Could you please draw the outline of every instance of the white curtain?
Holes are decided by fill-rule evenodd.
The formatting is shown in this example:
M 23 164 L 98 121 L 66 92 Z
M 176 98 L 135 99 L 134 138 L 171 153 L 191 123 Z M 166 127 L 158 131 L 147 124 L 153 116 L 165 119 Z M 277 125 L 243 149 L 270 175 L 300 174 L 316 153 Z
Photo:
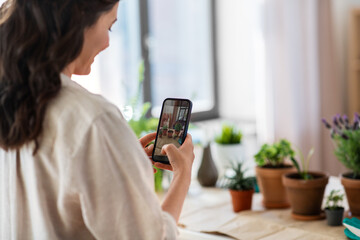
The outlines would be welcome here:
M 339 168 L 340 165 L 333 155 L 333 148 L 328 133 L 321 124 L 321 117 L 329 118 L 335 114 L 344 112 L 341 82 L 337 77 L 335 65 L 335 48 L 333 42 L 331 16 L 331 0 L 316 1 L 312 0 L 264 0 L 264 37 L 266 52 L 266 60 L 265 97 L 262 96 L 264 109 L 258 109 L 258 122 L 261 126 L 267 126 L 260 136 L 261 141 L 271 142 L 283 138 L 288 139 L 306 155 L 312 146 L 316 149 L 310 165 L 311 170 L 322 170 L 334 175 L 344 170 Z

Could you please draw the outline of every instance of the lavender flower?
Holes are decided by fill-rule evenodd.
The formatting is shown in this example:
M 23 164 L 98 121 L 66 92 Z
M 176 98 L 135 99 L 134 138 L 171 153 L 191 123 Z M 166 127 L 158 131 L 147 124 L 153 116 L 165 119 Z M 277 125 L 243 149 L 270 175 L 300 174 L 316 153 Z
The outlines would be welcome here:
M 322 121 L 326 128 L 330 129 L 330 134 L 331 138 L 335 139 L 335 136 L 338 136 L 348 141 L 349 137 L 346 133 L 346 131 L 355 131 L 359 129 L 360 129 L 360 117 L 358 113 L 354 113 L 354 122 L 350 124 L 348 117 L 345 115 L 341 116 L 340 114 L 336 114 L 333 118 L 333 125 L 329 124 L 323 117 Z
M 340 128 L 339 124 L 337 120 L 337 117 L 335 116 L 334 115 L 333 120 L 334 125 L 341 129 L 341 126 Z
M 322 122 L 323 122 L 326 128 L 331 129 L 331 125 L 323 118 L 322 117 Z
M 359 122 L 359 114 L 357 113 L 354 114 L 354 118 L 355 120 L 353 121 L 358 122 Z
M 352 130 L 357 130 L 359 127 L 359 123 L 358 122 L 354 122 L 352 128 Z
M 339 122 L 343 125 L 344 125 L 344 123 L 343 119 L 342 119 L 340 114 L 338 114 L 336 115 Z

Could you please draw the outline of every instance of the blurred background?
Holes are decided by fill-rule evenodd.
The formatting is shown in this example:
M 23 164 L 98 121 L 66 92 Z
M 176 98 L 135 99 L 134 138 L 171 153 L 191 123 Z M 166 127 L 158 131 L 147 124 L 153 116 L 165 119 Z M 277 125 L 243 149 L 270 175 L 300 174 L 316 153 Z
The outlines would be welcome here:
M 360 50 L 360 9 L 360 0 L 139 0 L 120 0 L 118 20 L 112 29 L 110 47 L 98 56 L 92 67 L 92 73 L 88 76 L 75 76 L 74 79 L 90 91 L 102 95 L 118 106 L 129 121 L 159 116 L 162 102 L 166 97 L 190 98 L 193 102 L 192 127 L 188 132 L 193 133 L 195 141 L 203 146 L 213 141 L 215 135 L 219 133 L 224 122 L 234 124 L 242 131 L 247 161 L 253 161 L 253 156 L 262 144 L 285 138 L 306 153 L 314 146 L 315 152 L 310 169 L 321 170 L 336 176 L 345 170 L 335 157 L 329 132 L 322 124 L 321 119 L 326 118 L 330 123 L 335 114 L 347 114 L 351 120 L 355 112 L 359 111 Z M 145 106 L 150 111 L 143 111 L 145 102 L 151 103 Z

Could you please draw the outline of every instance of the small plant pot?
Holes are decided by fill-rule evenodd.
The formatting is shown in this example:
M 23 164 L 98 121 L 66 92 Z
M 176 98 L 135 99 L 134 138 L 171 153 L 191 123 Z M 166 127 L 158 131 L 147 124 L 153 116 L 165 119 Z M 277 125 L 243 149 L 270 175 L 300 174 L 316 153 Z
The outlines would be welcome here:
M 327 221 L 327 224 L 330 226 L 338 226 L 342 225 L 343 216 L 344 212 L 344 208 L 343 207 L 334 209 L 325 208 L 325 212 Z
M 163 129 L 162 131 L 162 135 L 164 136 L 168 136 L 167 135 L 168 130 L 167 129 Z
M 341 182 L 344 187 L 346 194 L 347 200 L 349 205 L 351 216 L 360 216 L 360 180 L 358 179 L 353 179 L 351 178 L 352 174 L 350 173 L 345 173 L 347 174 L 342 174 L 341 178 Z
M 301 179 L 298 173 L 290 173 L 282 175 L 282 180 L 287 192 L 292 210 L 292 217 L 298 220 L 315 220 L 324 218 L 324 217 L 321 211 L 321 205 L 323 200 L 325 188 L 328 182 L 328 176 L 322 173 L 316 172 L 308 172 L 315 179 L 305 180 Z
M 282 182 L 282 175 L 286 173 L 293 172 L 295 171 L 295 168 L 291 165 L 287 165 L 283 168 L 274 168 L 256 167 L 256 176 L 258 185 L 263 196 L 263 206 L 269 209 L 285 208 L 289 208 L 290 206 L 286 192 Z
M 173 134 L 173 130 L 168 130 L 168 138 L 171 138 Z
M 254 191 L 254 189 L 242 191 L 240 190 L 233 190 L 231 189 L 229 190 L 232 198 L 233 210 L 235 212 L 239 212 L 245 210 L 250 210 L 252 205 L 252 199 Z

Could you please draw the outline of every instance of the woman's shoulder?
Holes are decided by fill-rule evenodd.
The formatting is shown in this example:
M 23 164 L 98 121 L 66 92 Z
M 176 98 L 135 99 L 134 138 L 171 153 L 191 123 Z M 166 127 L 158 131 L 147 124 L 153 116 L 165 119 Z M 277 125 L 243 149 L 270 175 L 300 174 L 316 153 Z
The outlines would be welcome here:
M 112 121 L 116 121 L 116 124 L 119 128 L 127 126 L 126 122 L 117 107 L 101 96 L 91 93 L 76 83 L 70 80 L 63 84 L 61 89 L 57 96 L 48 104 L 43 124 L 43 131 L 42 140 L 52 145 L 54 142 L 63 141 L 66 139 L 67 145 L 78 145 L 78 140 L 82 138 L 97 119 L 104 119 L 108 116 L 112 116 Z
M 74 118 L 82 121 L 83 124 L 92 122 L 100 115 L 111 112 L 118 114 L 120 118 L 122 118 L 121 114 L 116 106 L 108 101 L 100 95 L 91 93 L 87 90 L 75 82 L 63 75 L 62 76 L 62 87 L 57 97 L 50 104 L 48 110 L 49 112 L 57 115 L 61 114 L 63 117 Z

